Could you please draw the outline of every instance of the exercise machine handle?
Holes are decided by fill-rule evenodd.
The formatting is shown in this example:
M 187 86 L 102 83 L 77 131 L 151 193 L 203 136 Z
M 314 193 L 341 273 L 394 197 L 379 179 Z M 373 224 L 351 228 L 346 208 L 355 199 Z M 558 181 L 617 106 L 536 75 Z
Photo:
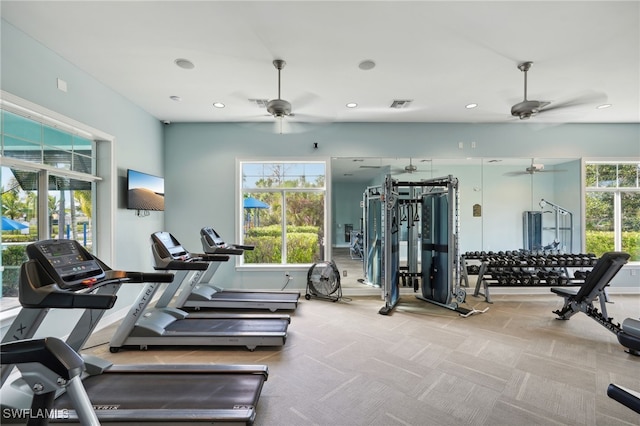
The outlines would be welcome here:
M 170 273 L 159 273 L 137 272 L 126 272 L 126 276 L 129 283 L 148 283 L 152 282 L 157 283 L 168 283 L 172 282 L 174 278 L 174 274 Z
M 33 340 L 21 340 L 4 343 L 0 345 L 0 357 L 2 360 L 2 364 L 12 364 L 39 363 L 66 380 L 81 374 L 84 369 L 84 360 L 64 342 L 58 338 L 48 337 L 48 338 Z

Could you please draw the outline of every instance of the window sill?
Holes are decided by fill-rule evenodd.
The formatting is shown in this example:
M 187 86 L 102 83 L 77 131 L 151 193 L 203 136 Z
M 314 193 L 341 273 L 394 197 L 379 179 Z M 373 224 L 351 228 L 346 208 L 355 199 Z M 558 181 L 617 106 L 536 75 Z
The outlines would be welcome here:
M 313 264 L 278 264 L 274 265 L 264 264 L 257 264 L 255 265 L 238 265 L 235 267 L 236 271 L 249 272 L 278 272 L 307 271 Z

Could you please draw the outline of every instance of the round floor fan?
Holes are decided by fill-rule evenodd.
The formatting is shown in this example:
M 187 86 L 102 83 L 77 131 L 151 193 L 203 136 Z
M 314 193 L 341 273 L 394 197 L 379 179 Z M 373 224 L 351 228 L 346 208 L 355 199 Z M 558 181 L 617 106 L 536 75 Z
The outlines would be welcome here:
M 339 300 L 342 296 L 342 292 L 340 284 L 340 275 L 336 265 L 333 261 L 324 261 L 313 264 L 310 268 L 307 275 L 307 283 L 305 299 L 309 300 L 313 297 L 325 299 L 335 302 Z

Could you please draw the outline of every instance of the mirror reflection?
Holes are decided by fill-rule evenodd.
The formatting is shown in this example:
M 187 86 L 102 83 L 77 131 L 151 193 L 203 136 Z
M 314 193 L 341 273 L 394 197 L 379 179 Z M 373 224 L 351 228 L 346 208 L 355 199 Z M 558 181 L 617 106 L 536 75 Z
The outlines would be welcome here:
M 581 185 L 580 160 L 564 158 L 491 158 L 447 159 L 423 157 L 382 158 L 378 157 L 344 157 L 332 159 L 332 223 L 334 251 L 350 248 L 353 235 L 363 228 L 363 211 L 361 206 L 364 192 L 370 187 L 381 185 L 386 175 L 390 174 L 396 179 L 404 181 L 417 181 L 451 175 L 459 180 L 460 253 L 471 251 L 500 251 L 537 248 L 551 246 L 560 251 L 571 252 L 581 247 L 580 226 Z

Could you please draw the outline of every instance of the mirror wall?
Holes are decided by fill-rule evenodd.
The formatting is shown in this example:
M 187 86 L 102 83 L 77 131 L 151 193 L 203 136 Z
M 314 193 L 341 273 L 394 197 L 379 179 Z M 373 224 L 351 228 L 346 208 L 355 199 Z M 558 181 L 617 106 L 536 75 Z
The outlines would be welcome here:
M 332 209 L 333 247 L 349 247 L 349 230 L 362 229 L 362 211 L 360 204 L 363 193 L 368 186 L 380 185 L 388 173 L 400 180 L 406 181 L 427 179 L 450 175 L 459 179 L 460 213 L 460 252 L 513 250 L 524 248 L 527 243 L 523 225 L 525 212 L 542 212 L 542 245 L 552 244 L 560 239 L 561 249 L 568 252 L 580 252 L 582 243 L 580 233 L 581 180 L 580 159 L 536 158 L 486 158 L 458 159 L 352 157 L 332 159 Z M 564 211 L 560 217 L 555 206 Z

